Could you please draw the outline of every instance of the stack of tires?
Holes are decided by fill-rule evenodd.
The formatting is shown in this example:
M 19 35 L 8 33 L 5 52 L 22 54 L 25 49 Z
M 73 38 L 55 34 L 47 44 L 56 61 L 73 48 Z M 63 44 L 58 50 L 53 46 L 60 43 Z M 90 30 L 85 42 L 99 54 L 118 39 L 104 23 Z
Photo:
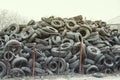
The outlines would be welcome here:
M 59 74 L 63 74 L 72 72 L 77 73 L 79 72 L 80 60 L 80 54 L 83 54 L 83 69 L 85 74 L 89 74 L 97 72 L 110 73 L 112 73 L 120 70 L 120 35 L 117 29 L 115 29 L 111 30 L 110 28 L 105 22 L 101 21 L 95 21 L 83 20 L 81 15 L 69 18 L 64 18 L 56 17 L 52 16 L 47 18 L 43 17 L 40 22 L 36 22 L 33 20 L 29 21 L 28 24 L 12 24 L 6 27 L 0 31 L 0 76 L 1 78 L 6 77 L 19 77 L 30 76 L 32 75 L 33 67 L 33 52 L 35 55 L 35 60 L 34 65 L 35 63 L 34 72 L 35 76 L 45 75 L 50 74 L 48 75 Z M 80 45 L 82 42 L 82 52 L 84 53 L 80 53 Z M 35 43 L 36 45 L 33 44 Z

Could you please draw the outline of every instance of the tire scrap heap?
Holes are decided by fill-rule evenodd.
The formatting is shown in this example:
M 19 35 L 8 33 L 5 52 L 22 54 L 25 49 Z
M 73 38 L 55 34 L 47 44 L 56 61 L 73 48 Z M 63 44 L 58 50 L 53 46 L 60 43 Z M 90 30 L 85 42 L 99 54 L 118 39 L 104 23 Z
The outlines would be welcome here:
M 12 24 L 4 28 L 0 31 L 0 77 L 2 78 L 7 76 L 12 77 L 19 77 L 30 76 L 33 74 L 36 76 L 47 74 L 51 75 L 56 74 L 63 74 L 72 72 L 77 73 L 79 73 L 80 59 L 80 54 L 83 54 L 82 57 L 82 65 L 83 73 L 88 74 L 94 73 L 97 72 L 108 73 L 112 73 L 120 70 L 120 35 L 118 31 L 118 29 L 110 29 L 110 26 L 105 23 L 107 22 L 99 21 L 94 21 L 86 20 L 84 21 L 81 15 L 69 18 L 63 18 L 51 16 L 47 18 L 43 17 L 40 21 L 36 22 L 33 20 L 29 21 L 28 24 Z M 82 42 L 82 53 L 80 51 L 80 45 Z

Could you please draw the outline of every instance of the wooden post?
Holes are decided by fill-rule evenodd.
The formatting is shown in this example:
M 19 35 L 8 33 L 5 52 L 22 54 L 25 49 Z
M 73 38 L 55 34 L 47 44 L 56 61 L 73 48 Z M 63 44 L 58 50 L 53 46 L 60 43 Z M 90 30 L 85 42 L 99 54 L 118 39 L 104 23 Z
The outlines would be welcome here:
M 80 62 L 79 69 L 79 73 L 82 73 L 82 65 L 83 67 L 82 63 L 83 53 L 82 49 L 83 51 L 82 47 L 83 41 L 81 41 L 80 46 Z
M 34 43 L 33 42 L 33 46 L 32 59 L 32 75 L 34 78 L 35 74 L 35 55 L 36 57 L 35 52 L 35 48 L 36 44 Z

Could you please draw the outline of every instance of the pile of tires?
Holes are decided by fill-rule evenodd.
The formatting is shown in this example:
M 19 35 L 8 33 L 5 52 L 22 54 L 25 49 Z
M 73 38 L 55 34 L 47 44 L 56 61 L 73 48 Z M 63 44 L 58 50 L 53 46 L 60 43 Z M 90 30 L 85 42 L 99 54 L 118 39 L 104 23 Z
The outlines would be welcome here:
M 89 74 L 97 72 L 110 73 L 112 73 L 120 70 L 120 35 L 117 29 L 115 29 L 111 30 L 109 26 L 105 23 L 107 22 L 99 21 L 92 21 L 86 20 L 84 21 L 81 15 L 69 18 L 63 18 L 51 16 L 52 17 L 44 18 L 46 17 L 41 18 L 41 21 L 36 22 L 33 20 L 29 21 L 28 24 L 12 24 L 6 27 L 0 31 L 0 77 L 2 78 L 7 76 L 12 77 L 18 77 L 31 76 L 33 71 L 33 52 L 35 55 L 35 60 L 34 75 L 37 76 L 49 74 L 49 75 L 58 74 L 63 74 L 72 72 L 77 73 L 79 72 L 80 60 L 80 54 L 83 54 L 82 63 L 83 63 L 82 67 L 85 74 Z M 82 53 L 80 53 L 80 45 L 82 42 Z

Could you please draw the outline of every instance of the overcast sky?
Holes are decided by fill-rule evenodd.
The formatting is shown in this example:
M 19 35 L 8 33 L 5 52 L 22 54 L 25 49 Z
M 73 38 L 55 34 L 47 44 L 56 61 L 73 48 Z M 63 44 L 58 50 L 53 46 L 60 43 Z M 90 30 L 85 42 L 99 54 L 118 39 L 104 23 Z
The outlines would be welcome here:
M 120 16 L 120 0 L 0 0 L 0 8 L 3 9 L 8 9 L 8 10 L 16 12 L 31 19 L 40 20 L 41 17 L 54 15 L 55 16 L 66 17 L 70 17 L 78 15 L 82 15 L 88 19 L 97 20 L 95 19 L 99 20 L 101 19 L 105 21 L 106 21 L 117 16 Z

